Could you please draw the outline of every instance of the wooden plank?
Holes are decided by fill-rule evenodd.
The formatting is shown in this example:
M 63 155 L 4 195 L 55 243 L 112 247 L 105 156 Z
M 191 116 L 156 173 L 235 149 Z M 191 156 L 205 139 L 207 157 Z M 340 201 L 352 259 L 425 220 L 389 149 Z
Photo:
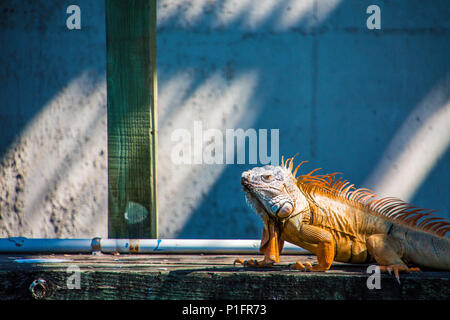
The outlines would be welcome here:
M 233 266 L 235 255 L 174 255 L 168 254 L 82 255 L 78 254 L 62 255 L 20 255 L 0 254 L 0 299 L 34 299 L 29 287 L 35 280 L 43 279 L 48 287 L 44 299 L 64 300 L 69 299 L 133 299 L 146 300 L 187 299 L 202 300 L 206 299 L 279 300 L 325 299 L 338 300 L 348 299 L 355 300 L 430 299 L 448 300 L 450 293 L 450 272 L 425 271 L 420 273 L 401 274 L 401 285 L 391 276 L 384 273 L 381 277 L 381 289 L 369 289 L 366 284 L 369 276 L 366 272 L 367 266 L 334 263 L 331 269 L 325 273 L 290 270 L 288 265 L 298 260 L 316 262 L 315 256 L 305 255 L 282 255 L 280 264 L 267 269 L 244 268 L 238 265 Z M 80 271 L 80 288 L 71 290 L 66 283 L 72 274 L 67 272 L 69 266 L 77 266 Z M 22 259 L 63 259 L 68 261 L 58 262 L 23 263 Z M 241 259 L 262 258 L 262 256 L 239 255 Z
M 108 137 L 108 238 L 157 238 L 156 163 L 156 96 L 157 92 L 156 71 L 156 0 L 138 0 L 132 1 L 106 0 L 107 81 Z

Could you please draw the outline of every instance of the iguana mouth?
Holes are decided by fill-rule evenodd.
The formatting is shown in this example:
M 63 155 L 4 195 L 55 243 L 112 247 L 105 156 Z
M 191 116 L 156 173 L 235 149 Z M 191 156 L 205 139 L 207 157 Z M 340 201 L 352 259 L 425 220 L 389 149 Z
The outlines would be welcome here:
M 249 188 L 245 187 L 244 186 L 244 190 L 246 194 L 246 198 L 247 202 L 259 215 L 268 217 L 272 215 L 271 214 L 262 203 L 259 199 Z
M 256 211 L 256 213 L 262 217 L 265 222 L 268 219 L 275 221 L 273 222 L 281 223 L 290 217 L 292 217 L 292 214 L 282 215 L 280 216 L 279 214 L 286 205 L 286 204 L 277 205 L 277 208 L 274 208 L 273 199 L 274 198 L 260 199 L 261 194 L 257 192 L 259 188 L 260 189 L 267 189 L 269 186 L 260 187 L 256 186 L 249 182 L 248 178 L 243 176 L 241 179 L 241 184 L 246 195 L 246 199 L 248 204 Z M 294 208 L 294 205 L 291 201 L 290 204 L 291 208 Z M 266 206 L 272 206 L 270 209 Z M 274 188 L 270 189 L 278 190 Z
M 266 216 L 274 218 L 276 220 L 282 220 L 292 215 L 283 216 L 279 216 L 279 213 L 283 207 L 283 205 L 279 205 L 275 212 L 273 206 L 271 211 L 266 206 L 261 200 L 259 196 L 255 191 L 258 188 L 249 188 L 249 183 L 243 180 L 241 182 L 243 189 L 246 194 L 246 198 L 247 202 L 256 212 L 262 216 Z M 272 200 L 265 200 L 271 205 Z M 291 204 L 292 208 L 294 206 Z
M 260 214 L 262 214 L 263 213 L 259 211 L 263 211 L 266 214 L 270 215 L 270 212 L 266 209 L 264 205 L 259 199 L 258 195 L 254 192 L 254 188 L 250 188 L 250 184 L 247 180 L 247 179 L 242 178 L 241 180 L 241 184 L 245 193 L 246 193 L 246 199 L 249 204 Z

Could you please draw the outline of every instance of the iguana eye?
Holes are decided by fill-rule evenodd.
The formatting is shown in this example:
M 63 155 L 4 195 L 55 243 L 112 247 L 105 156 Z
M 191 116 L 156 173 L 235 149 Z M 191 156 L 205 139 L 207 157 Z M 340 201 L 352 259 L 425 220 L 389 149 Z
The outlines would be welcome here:
M 262 175 L 262 179 L 267 182 L 272 180 L 272 177 L 274 177 L 270 174 L 265 174 L 267 175 Z

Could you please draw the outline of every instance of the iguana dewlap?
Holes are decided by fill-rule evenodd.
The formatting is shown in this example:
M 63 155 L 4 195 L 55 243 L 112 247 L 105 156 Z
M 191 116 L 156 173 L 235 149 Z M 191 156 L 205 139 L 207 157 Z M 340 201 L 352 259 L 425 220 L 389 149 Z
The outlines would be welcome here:
M 242 174 L 241 181 L 248 201 L 262 218 L 264 223 L 260 251 L 264 253 L 264 259 L 260 261 L 251 260 L 244 262 L 239 259 L 235 261 L 252 266 L 269 266 L 278 261 L 285 240 L 297 245 L 317 255 L 318 264 L 313 266 L 297 262 L 293 267 L 297 269 L 316 271 L 324 271 L 329 269 L 333 261 L 352 263 L 370 263 L 376 261 L 383 272 L 393 270 L 398 278 L 398 272 L 418 271 L 420 269 L 408 267 L 409 264 L 421 267 L 450 270 L 450 239 L 444 235 L 450 230 L 449 222 L 432 214 L 430 210 L 418 208 L 395 198 L 374 199 L 376 195 L 368 189 L 356 189 L 346 181 L 336 177 L 337 173 L 321 175 L 313 175 L 318 169 L 306 175 L 295 176 L 300 165 L 292 172 L 294 159 L 289 159 L 280 166 L 257 167 Z

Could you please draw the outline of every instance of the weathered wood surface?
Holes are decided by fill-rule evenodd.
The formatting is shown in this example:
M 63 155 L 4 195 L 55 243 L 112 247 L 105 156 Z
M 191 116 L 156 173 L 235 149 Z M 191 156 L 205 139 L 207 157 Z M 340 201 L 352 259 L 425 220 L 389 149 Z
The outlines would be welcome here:
M 109 203 L 108 224 L 108 238 L 157 238 L 156 169 L 156 96 L 157 92 L 156 75 L 156 0 L 138 0 L 134 1 L 108 0 L 106 4 L 107 80 L 108 136 L 108 199 Z
M 236 257 L 232 255 L 165 255 L 161 254 L 149 255 L 140 254 L 132 255 L 90 255 L 82 254 L 60 255 L 24 255 L 0 254 L 0 299 L 34 299 L 29 287 L 34 280 L 45 279 L 46 290 L 44 299 L 155 299 L 238 299 L 249 300 L 274 299 L 278 300 L 293 299 L 429 299 L 449 300 L 450 295 L 450 272 L 427 271 L 415 274 L 401 274 L 401 284 L 397 283 L 393 276 L 381 275 L 381 289 L 368 290 L 366 283 L 369 275 L 366 271 L 367 266 L 359 266 L 337 263 L 332 265 L 332 270 L 322 273 L 299 272 L 288 268 L 288 264 L 298 260 L 315 262 L 315 257 L 306 255 L 282 256 L 280 265 L 267 269 L 244 268 L 239 265 L 233 266 L 233 262 Z M 80 270 L 80 289 L 69 289 L 68 283 L 75 283 L 68 278 L 76 274 L 67 270 L 71 265 Z M 64 262 L 24 263 L 23 259 L 64 259 Z M 35 294 L 42 292 L 42 287 L 35 288 Z M 243 260 L 255 257 L 239 255 Z

